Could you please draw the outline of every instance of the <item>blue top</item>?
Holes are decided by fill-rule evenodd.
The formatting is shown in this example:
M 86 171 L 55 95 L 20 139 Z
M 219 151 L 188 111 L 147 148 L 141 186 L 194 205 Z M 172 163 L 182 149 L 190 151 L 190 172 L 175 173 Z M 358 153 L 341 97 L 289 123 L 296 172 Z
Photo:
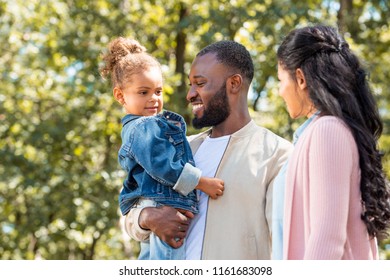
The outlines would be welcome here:
M 122 120 L 123 127 L 121 135 L 122 137 L 122 145 L 119 151 L 118 158 L 121 167 L 127 172 L 127 176 L 124 181 L 122 190 L 119 196 L 120 211 L 125 216 L 138 200 L 140 197 L 151 199 L 158 203 L 171 206 L 177 208 L 185 209 L 195 213 L 198 212 L 197 198 L 195 190 L 194 190 L 200 179 L 201 171 L 193 166 L 195 165 L 189 144 L 186 137 L 186 126 L 183 118 L 177 114 L 169 111 L 165 111 L 155 116 L 144 117 L 130 114 L 125 116 Z
M 273 197 L 272 222 L 272 259 L 277 260 L 283 260 L 283 227 L 284 205 L 285 185 L 286 173 L 288 164 L 288 160 L 287 160 L 276 177 L 274 182 Z M 320 112 L 318 111 L 304 122 L 295 132 L 293 136 L 293 144 L 295 145 L 302 134 L 307 127 L 312 121 Z

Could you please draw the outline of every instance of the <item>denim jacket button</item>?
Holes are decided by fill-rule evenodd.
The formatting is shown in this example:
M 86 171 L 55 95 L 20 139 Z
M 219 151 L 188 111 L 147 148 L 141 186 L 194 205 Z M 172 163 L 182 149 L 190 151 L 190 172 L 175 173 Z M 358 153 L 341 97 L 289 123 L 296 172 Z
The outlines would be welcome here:
M 173 143 L 174 141 L 174 140 L 170 135 L 169 140 L 169 142 Z

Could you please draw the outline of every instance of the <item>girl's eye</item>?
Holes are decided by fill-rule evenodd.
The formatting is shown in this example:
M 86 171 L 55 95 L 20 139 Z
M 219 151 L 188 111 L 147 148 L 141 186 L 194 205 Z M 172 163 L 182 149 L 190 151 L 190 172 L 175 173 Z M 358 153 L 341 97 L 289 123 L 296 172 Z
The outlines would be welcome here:
M 140 92 L 139 93 L 139 94 L 144 95 L 148 94 L 147 93 L 147 91 L 142 91 Z
M 155 94 L 158 96 L 160 96 L 162 94 L 162 90 L 159 90 L 158 92 L 157 90 Z

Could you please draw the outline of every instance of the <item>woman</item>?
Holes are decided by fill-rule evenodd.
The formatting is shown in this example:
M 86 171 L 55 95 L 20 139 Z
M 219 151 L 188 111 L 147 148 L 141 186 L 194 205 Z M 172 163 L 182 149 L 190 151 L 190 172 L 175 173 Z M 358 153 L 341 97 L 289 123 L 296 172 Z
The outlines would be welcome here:
M 383 126 L 373 96 L 366 81 L 366 73 L 346 42 L 334 27 L 316 26 L 293 30 L 283 41 L 277 52 L 278 60 L 278 77 L 280 81 L 279 93 L 286 103 L 290 116 L 294 118 L 306 117 L 310 118 L 297 130 L 294 151 L 289 159 L 285 177 L 286 186 L 285 193 L 283 232 L 283 259 L 378 259 L 377 239 L 386 235 L 390 221 L 389 193 L 381 163 L 381 155 L 377 148 L 377 141 L 381 134 Z

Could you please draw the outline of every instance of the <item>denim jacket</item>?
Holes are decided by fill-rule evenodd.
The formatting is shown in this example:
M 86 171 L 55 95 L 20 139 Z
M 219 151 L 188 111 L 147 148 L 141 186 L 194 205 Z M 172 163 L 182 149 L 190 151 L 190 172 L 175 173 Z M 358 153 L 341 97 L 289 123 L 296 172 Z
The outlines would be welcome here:
M 119 151 L 118 158 L 120 165 L 127 173 L 119 198 L 120 209 L 123 215 L 127 214 L 131 208 L 135 206 L 139 198 L 147 198 L 155 201 L 160 204 L 188 210 L 194 213 L 198 212 L 197 198 L 195 188 L 199 181 L 201 172 L 195 165 L 192 153 L 188 142 L 186 138 L 186 125 L 182 117 L 175 113 L 169 111 L 165 111 L 155 116 L 146 117 L 128 114 L 122 120 L 123 129 L 121 134 L 122 138 L 122 145 Z

